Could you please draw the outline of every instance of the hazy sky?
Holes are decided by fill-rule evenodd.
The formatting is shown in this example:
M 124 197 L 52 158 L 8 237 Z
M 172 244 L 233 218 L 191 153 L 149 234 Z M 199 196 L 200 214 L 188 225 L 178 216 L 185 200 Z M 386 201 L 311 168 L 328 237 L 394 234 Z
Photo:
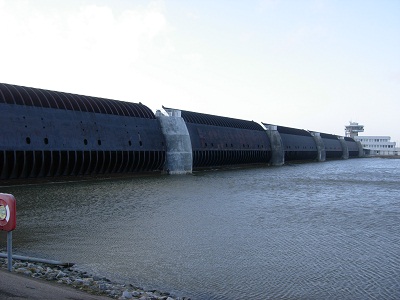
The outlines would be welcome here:
M 342 135 L 349 121 L 355 121 L 365 125 L 365 135 L 389 135 L 400 145 L 400 0 L 236 0 L 156 0 L 0 0 L 0 82 L 134 102 L 141 102 L 155 111 L 164 106 L 205 113 Z

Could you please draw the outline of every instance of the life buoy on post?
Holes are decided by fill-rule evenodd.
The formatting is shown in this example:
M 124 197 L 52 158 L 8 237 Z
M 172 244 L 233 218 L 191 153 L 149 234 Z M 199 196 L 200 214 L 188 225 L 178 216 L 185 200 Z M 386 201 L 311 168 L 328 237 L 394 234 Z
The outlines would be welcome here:
M 13 195 L 9 194 L 0 193 L 0 230 L 7 231 L 11 231 L 15 229 L 16 227 L 16 200 Z

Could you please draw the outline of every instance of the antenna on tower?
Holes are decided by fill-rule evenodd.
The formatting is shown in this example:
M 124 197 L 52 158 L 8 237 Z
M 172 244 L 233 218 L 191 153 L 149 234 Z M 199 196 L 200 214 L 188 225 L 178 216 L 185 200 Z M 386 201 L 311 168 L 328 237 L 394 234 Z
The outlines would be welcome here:
M 358 136 L 359 131 L 360 132 L 364 132 L 364 125 L 360 125 L 356 122 L 349 121 L 350 125 L 345 126 L 345 136 L 348 137 L 355 138 L 353 137 Z

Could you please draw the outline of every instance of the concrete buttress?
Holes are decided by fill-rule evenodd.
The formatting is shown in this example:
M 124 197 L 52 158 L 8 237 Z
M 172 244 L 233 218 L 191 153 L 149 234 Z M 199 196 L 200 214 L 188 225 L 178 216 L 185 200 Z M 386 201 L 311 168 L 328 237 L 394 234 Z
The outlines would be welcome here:
M 342 159 L 348 159 L 349 157 L 349 150 L 347 145 L 346 142 L 343 137 L 339 137 L 339 139 L 343 152 Z
M 283 143 L 280 135 L 278 131 L 277 130 L 277 126 L 272 125 L 268 125 L 267 128 L 266 132 L 270 141 L 271 147 L 272 156 L 270 162 L 271 166 L 280 166 L 284 164 L 285 160 L 285 156 Z
M 193 163 L 191 140 L 185 122 L 181 116 L 179 110 L 168 111 L 168 116 L 163 115 L 160 111 L 157 111 L 156 116 L 160 124 L 162 132 L 165 138 L 166 144 L 166 162 L 163 170 L 169 174 L 188 174 L 192 173 Z
M 324 162 L 326 159 L 326 152 L 324 143 L 320 135 L 320 133 L 316 132 L 311 132 L 317 147 L 318 153 L 317 161 L 322 162 Z

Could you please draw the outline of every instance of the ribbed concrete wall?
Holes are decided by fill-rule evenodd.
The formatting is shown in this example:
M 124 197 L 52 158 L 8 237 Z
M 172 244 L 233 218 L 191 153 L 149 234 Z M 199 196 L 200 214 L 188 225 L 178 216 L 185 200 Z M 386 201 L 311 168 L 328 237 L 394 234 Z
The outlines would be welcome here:
M 326 156 L 326 159 L 341 159 L 343 154 L 342 146 L 337 135 L 328 134 L 324 133 L 320 133 L 320 135 L 324 144 Z
M 280 166 L 287 161 L 326 160 L 324 159 L 363 157 L 363 149 L 361 144 L 348 137 L 339 138 L 335 135 L 312 133 L 305 130 L 263 123 L 264 127 L 255 122 L 225 117 L 165 108 L 169 116 L 158 113 L 156 117 L 149 108 L 140 103 L 133 103 L 19 86 L 0 83 L 0 174 L 0 179 L 6 180 L 13 179 L 92 175 L 118 173 L 165 172 L 171 174 L 186 174 L 195 169 L 256 164 Z
M 276 126 L 282 141 L 284 149 L 284 158 L 285 162 L 292 161 L 304 161 L 308 160 L 312 161 L 317 159 L 318 153 L 317 147 L 315 142 L 309 131 L 301 129 L 293 128 L 282 126 Z M 267 127 L 272 124 L 261 123 Z
M 270 142 L 263 127 L 256 122 L 199 113 L 182 110 L 180 110 L 190 136 L 193 156 L 193 170 L 199 170 L 205 168 L 209 168 L 256 164 L 268 164 L 271 156 L 271 151 Z M 163 108 L 168 111 L 172 108 Z
M 346 144 L 347 145 L 349 158 L 352 158 L 359 157 L 359 147 L 356 141 L 353 139 L 349 137 L 344 137 L 344 140 Z
M 144 105 L 119 101 L 24 87 L 5 84 L 0 84 L 0 179 L 7 180 L 12 179 L 38 178 L 72 176 L 96 176 L 101 174 L 122 173 L 160 172 L 165 160 L 164 136 L 162 135 L 159 123 L 150 109 Z

